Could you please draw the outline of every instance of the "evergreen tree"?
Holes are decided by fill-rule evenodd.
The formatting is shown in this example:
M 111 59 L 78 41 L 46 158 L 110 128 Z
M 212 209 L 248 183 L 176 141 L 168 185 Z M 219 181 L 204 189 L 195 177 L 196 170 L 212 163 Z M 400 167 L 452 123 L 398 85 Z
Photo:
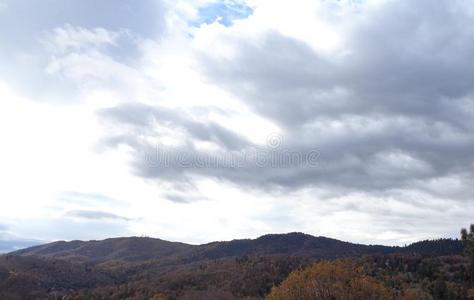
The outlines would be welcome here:
M 461 239 L 463 243 L 465 248 L 464 250 L 464 254 L 470 257 L 474 258 L 474 224 L 471 224 L 470 227 L 469 232 L 464 228 L 461 229 Z

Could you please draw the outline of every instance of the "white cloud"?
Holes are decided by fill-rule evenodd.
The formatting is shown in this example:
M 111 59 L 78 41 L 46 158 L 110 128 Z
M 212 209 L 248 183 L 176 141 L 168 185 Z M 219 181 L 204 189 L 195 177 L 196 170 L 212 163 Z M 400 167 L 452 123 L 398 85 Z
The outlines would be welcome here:
M 91 30 L 80 27 L 74 27 L 68 24 L 64 25 L 66 26 L 56 28 L 50 32 L 46 33 L 42 41 L 50 49 L 55 52 L 64 52 L 68 50 L 76 50 L 87 49 L 92 47 L 95 48 L 103 46 L 117 46 L 117 41 L 121 34 L 126 34 L 123 32 L 120 33 L 107 30 L 103 28 L 96 28 Z

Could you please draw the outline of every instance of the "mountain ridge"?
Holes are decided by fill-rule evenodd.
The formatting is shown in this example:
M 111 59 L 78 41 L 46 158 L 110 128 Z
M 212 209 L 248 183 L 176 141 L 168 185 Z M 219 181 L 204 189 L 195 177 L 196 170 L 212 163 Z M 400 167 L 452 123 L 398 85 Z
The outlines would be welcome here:
M 270 292 L 271 288 L 284 280 L 291 272 L 305 268 L 316 262 L 337 259 L 365 259 L 385 265 L 388 260 L 396 262 L 419 261 L 423 257 L 431 258 L 442 255 L 453 261 L 459 261 L 462 250 L 462 244 L 460 240 L 444 239 L 418 242 L 405 247 L 355 244 L 325 237 L 316 237 L 301 233 L 265 235 L 255 239 L 239 239 L 195 245 L 144 237 L 126 237 L 87 241 L 58 241 L 11 252 L 0 256 L 0 299 L 149 299 L 156 295 L 160 299 L 262 299 Z
M 99 263 L 109 261 L 141 261 L 165 259 L 173 259 L 188 262 L 248 255 L 289 255 L 325 259 L 373 254 L 384 254 L 400 252 L 405 253 L 415 252 L 424 255 L 431 255 L 442 254 L 446 255 L 462 253 L 462 244 L 459 240 L 449 239 L 427 240 L 418 242 L 402 247 L 398 246 L 368 245 L 348 242 L 322 236 L 314 236 L 299 232 L 291 232 L 282 234 L 266 234 L 254 239 L 236 239 L 228 241 L 218 241 L 197 245 L 178 242 L 172 242 L 157 238 L 145 237 L 123 237 L 86 241 L 75 240 L 71 241 L 57 241 L 10 252 L 4 255 L 38 256 L 51 258 L 64 259 L 72 261 Z M 432 243 L 438 243 L 437 247 L 433 247 Z

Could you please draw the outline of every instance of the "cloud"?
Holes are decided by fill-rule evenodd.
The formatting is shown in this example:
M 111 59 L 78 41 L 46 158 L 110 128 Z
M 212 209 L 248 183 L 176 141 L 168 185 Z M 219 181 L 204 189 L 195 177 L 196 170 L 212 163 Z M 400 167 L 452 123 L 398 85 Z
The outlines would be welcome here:
M 281 20 L 281 28 L 274 28 L 264 20 L 258 5 L 253 15 L 236 25 L 218 29 L 212 26 L 199 28 L 193 37 L 188 37 L 190 43 L 204 37 L 211 40 L 216 49 L 228 50 L 194 52 L 198 72 L 205 76 L 207 84 L 221 88 L 241 101 L 256 114 L 278 125 L 283 143 L 276 148 L 252 142 L 224 127 L 225 123 L 195 118 L 195 113 L 136 103 L 117 106 L 100 112 L 100 118 L 116 125 L 121 124 L 106 140 L 109 146 L 127 144 L 136 153 L 132 163 L 135 174 L 148 179 L 190 183 L 199 178 L 211 178 L 266 191 L 315 187 L 327 190 L 329 195 L 359 192 L 377 194 L 399 190 L 422 191 L 441 196 L 430 184 L 442 178 L 463 178 L 461 187 L 451 194 L 444 192 L 442 196 L 459 198 L 461 189 L 467 195 L 471 189 L 467 183 L 473 176 L 472 169 L 473 154 L 469 150 L 474 146 L 473 123 L 474 110 L 471 53 L 473 32 L 465 29 L 474 12 L 461 2 L 444 2 L 435 8 L 424 2 L 389 1 L 378 4 L 370 2 L 355 5 L 322 3 L 309 14 L 302 14 L 302 18 L 323 20 L 339 42 L 331 42 L 328 33 L 319 28 L 314 35 L 291 35 L 296 31 L 285 26 L 294 20 Z M 296 154 L 300 159 L 288 164 L 268 162 L 274 157 L 282 157 L 286 153 Z M 150 161 L 148 155 L 156 152 L 174 163 L 165 167 Z M 243 164 L 214 163 L 227 156 L 245 160 Z M 170 135 L 175 135 L 175 143 L 165 144 L 160 141 Z M 207 142 L 216 147 L 202 148 L 196 146 L 198 141 Z M 282 4 L 289 14 L 300 7 Z M 317 157 L 317 164 L 308 164 L 308 157 Z M 331 44 L 331 48 L 317 47 L 318 42 Z M 439 29 L 441 18 L 444 25 Z
M 189 203 L 197 201 L 207 200 L 204 196 L 200 195 L 198 190 L 192 188 L 194 187 L 190 186 L 187 186 L 185 191 L 180 191 L 179 186 L 174 185 L 176 191 L 165 193 L 164 197 L 168 200 L 174 203 L 183 204 Z M 192 193 L 190 192 L 193 191 Z
M 10 232 L 12 228 L 12 226 L 5 224 L 0 224 L 0 254 L 5 253 L 32 246 L 37 245 L 43 242 L 39 240 L 21 238 L 11 234 Z
M 119 133 L 107 136 L 102 143 L 109 147 L 115 147 L 122 144 L 130 146 L 135 154 L 133 162 L 136 174 L 143 177 L 160 179 L 175 183 L 191 183 L 195 177 L 210 177 L 256 187 L 265 188 L 276 185 L 300 185 L 287 175 L 303 168 L 307 172 L 314 168 L 320 153 L 314 149 L 290 149 L 274 147 L 270 145 L 259 145 L 251 142 L 237 133 L 209 120 L 194 120 L 192 113 L 188 114 L 155 106 L 134 103 L 118 106 L 100 111 L 98 116 L 106 122 L 110 122 L 118 126 L 114 129 Z M 171 137 L 175 139 L 174 143 L 166 143 Z M 201 142 L 205 142 L 208 147 L 199 147 Z
M 106 205 L 104 206 L 111 205 L 116 207 L 118 206 L 122 206 L 126 204 L 124 202 L 100 193 L 91 193 L 72 191 L 64 192 L 59 194 L 58 199 L 63 202 L 82 205 L 95 205 L 93 206 L 101 205 Z
M 45 243 L 57 240 L 69 240 L 73 239 L 88 240 L 104 239 L 106 238 L 133 235 L 128 227 L 128 222 L 122 219 L 116 219 L 112 216 L 108 217 L 99 216 L 97 219 L 92 216 L 87 217 L 75 216 L 69 216 L 55 217 L 47 216 L 49 217 L 29 218 L 27 222 L 17 222 L 12 228 L 16 235 L 22 237 L 35 237 L 42 240 Z
M 86 94 L 98 89 L 107 89 L 111 90 L 120 85 L 120 90 L 116 88 L 117 92 L 121 92 L 126 96 L 128 92 L 137 86 L 143 86 L 147 78 L 140 73 L 138 62 L 140 43 L 142 42 L 136 34 L 126 29 L 115 31 L 108 30 L 100 27 L 89 29 L 82 27 L 75 27 L 68 24 L 42 33 L 41 43 L 49 55 L 48 60 L 44 67 L 45 76 L 56 78 L 60 81 L 71 86 L 69 92 L 74 91 Z
M 21 239 L 17 240 L 1 240 L 0 238 L 0 253 L 6 253 L 10 252 L 29 247 L 41 244 L 43 243 L 42 241 L 34 240 L 25 240 Z
M 166 198 L 171 201 L 177 203 L 188 203 L 192 200 L 187 196 L 185 196 L 177 194 L 170 194 L 166 195 Z
M 128 221 L 132 220 L 132 219 L 114 214 L 112 213 L 102 211 L 86 210 L 71 210 L 73 211 L 68 211 L 65 215 L 65 216 L 77 218 L 87 220 L 92 220 L 96 221 L 104 220 L 115 221 L 113 220 L 122 221 Z
M 43 39 L 43 42 L 55 52 L 65 52 L 69 50 L 76 50 L 100 47 L 103 46 L 116 46 L 118 38 L 120 37 L 120 33 L 113 31 L 109 31 L 103 28 L 95 28 L 91 30 L 81 27 L 73 27 L 67 23 L 64 27 L 58 27 L 47 33 Z
M 225 149 L 230 150 L 241 149 L 250 143 L 239 134 L 224 127 L 215 122 L 208 120 L 201 121 L 194 118 L 197 114 L 183 112 L 158 106 L 153 106 L 137 103 L 127 103 L 110 108 L 101 110 L 99 116 L 117 124 L 124 128 L 131 129 L 132 136 L 129 138 L 136 138 L 140 136 L 139 132 L 145 130 L 144 134 L 153 135 L 154 133 L 158 137 L 163 136 L 160 132 L 160 127 L 165 127 L 173 130 L 175 134 L 181 130 L 189 137 L 203 141 L 214 143 Z M 184 140 L 183 143 L 186 144 L 190 141 Z
M 52 0 L 37 2 L 7 0 L 1 12 L 0 27 L 0 35 L 7 41 L 0 50 L 0 63 L 10 72 L 2 75 L 4 80 L 24 94 L 38 101 L 71 103 L 78 99 L 76 83 L 57 76 L 59 58 L 67 59 L 69 64 L 79 60 L 77 50 L 87 50 L 87 58 L 96 58 L 96 63 L 102 60 L 129 64 L 138 56 L 139 50 L 136 40 L 152 39 L 161 35 L 165 29 L 165 7 L 163 2 L 149 0 L 137 2 L 128 0 L 119 2 L 107 0 L 102 2 L 73 0 L 66 5 L 62 1 Z M 83 56 L 82 62 L 89 68 L 94 67 Z M 97 50 L 99 45 L 104 52 L 91 54 L 92 50 Z M 109 68 L 103 63 L 99 68 L 104 72 Z M 18 20 L 28 20 L 19 27 Z M 74 73 L 78 72 L 76 64 Z M 76 74 L 73 79 L 78 79 Z M 59 50 L 61 54 L 58 58 Z
M 350 11 L 341 17 L 333 16 L 334 21 L 342 24 L 329 24 L 340 29 L 339 35 L 344 39 L 341 46 L 329 52 L 319 51 L 306 42 L 274 31 L 264 32 L 252 38 L 230 31 L 219 36 L 216 40 L 232 44 L 233 49 L 231 57 L 204 53 L 201 66 L 210 81 L 231 92 L 259 114 L 279 124 L 285 131 L 290 150 L 303 151 L 304 147 L 321 150 L 320 168 L 292 170 L 286 174 L 288 181 L 278 182 L 284 184 L 299 184 L 328 185 L 358 190 L 412 188 L 413 181 L 423 181 L 445 176 L 471 173 L 473 156 L 469 150 L 473 145 L 473 93 L 471 49 L 474 32 L 464 30 L 472 16 L 472 10 L 461 2 L 444 2 L 435 7 L 426 2 L 388 1 L 379 6 L 361 5 L 357 11 Z M 337 10 L 323 10 L 324 15 L 339 11 Z M 443 29 L 438 28 L 443 19 Z M 265 170 L 259 170 L 259 174 L 265 174 Z
M 5 14 L 1 21 L 3 31 L 11 34 L 24 33 L 25 35 L 21 36 L 17 36 L 21 41 L 26 42 L 35 33 L 67 24 L 74 26 L 83 26 L 87 28 L 92 28 L 101 27 L 110 30 L 116 31 L 126 28 L 145 37 L 153 37 L 160 33 L 165 27 L 163 15 L 165 7 L 162 1 L 145 0 L 138 3 L 131 0 L 126 0 L 119 3 L 112 0 L 106 0 L 99 3 L 92 0 L 76 0 L 70 1 L 67 5 L 59 0 L 47 0 L 46 2 L 34 3 L 24 0 L 4 0 L 6 8 Z M 10 25 L 19 19 L 29 19 L 21 26 L 6 28 L 2 25 Z
M 0 224 L 0 233 L 2 233 L 8 230 L 9 228 L 9 226 L 5 224 Z

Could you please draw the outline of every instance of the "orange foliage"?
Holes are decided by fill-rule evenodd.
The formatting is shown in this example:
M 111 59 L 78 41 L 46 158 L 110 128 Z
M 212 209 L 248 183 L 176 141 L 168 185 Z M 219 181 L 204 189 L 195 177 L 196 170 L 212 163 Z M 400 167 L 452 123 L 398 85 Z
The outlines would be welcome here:
M 309 300 L 315 299 L 322 300 L 362 300 L 393 299 L 394 297 L 386 287 L 375 279 L 364 275 L 355 265 L 347 262 L 337 261 L 333 262 L 320 262 L 305 270 L 292 272 L 286 280 L 279 286 L 273 288 L 267 299 L 270 300 L 290 300 L 294 299 Z

